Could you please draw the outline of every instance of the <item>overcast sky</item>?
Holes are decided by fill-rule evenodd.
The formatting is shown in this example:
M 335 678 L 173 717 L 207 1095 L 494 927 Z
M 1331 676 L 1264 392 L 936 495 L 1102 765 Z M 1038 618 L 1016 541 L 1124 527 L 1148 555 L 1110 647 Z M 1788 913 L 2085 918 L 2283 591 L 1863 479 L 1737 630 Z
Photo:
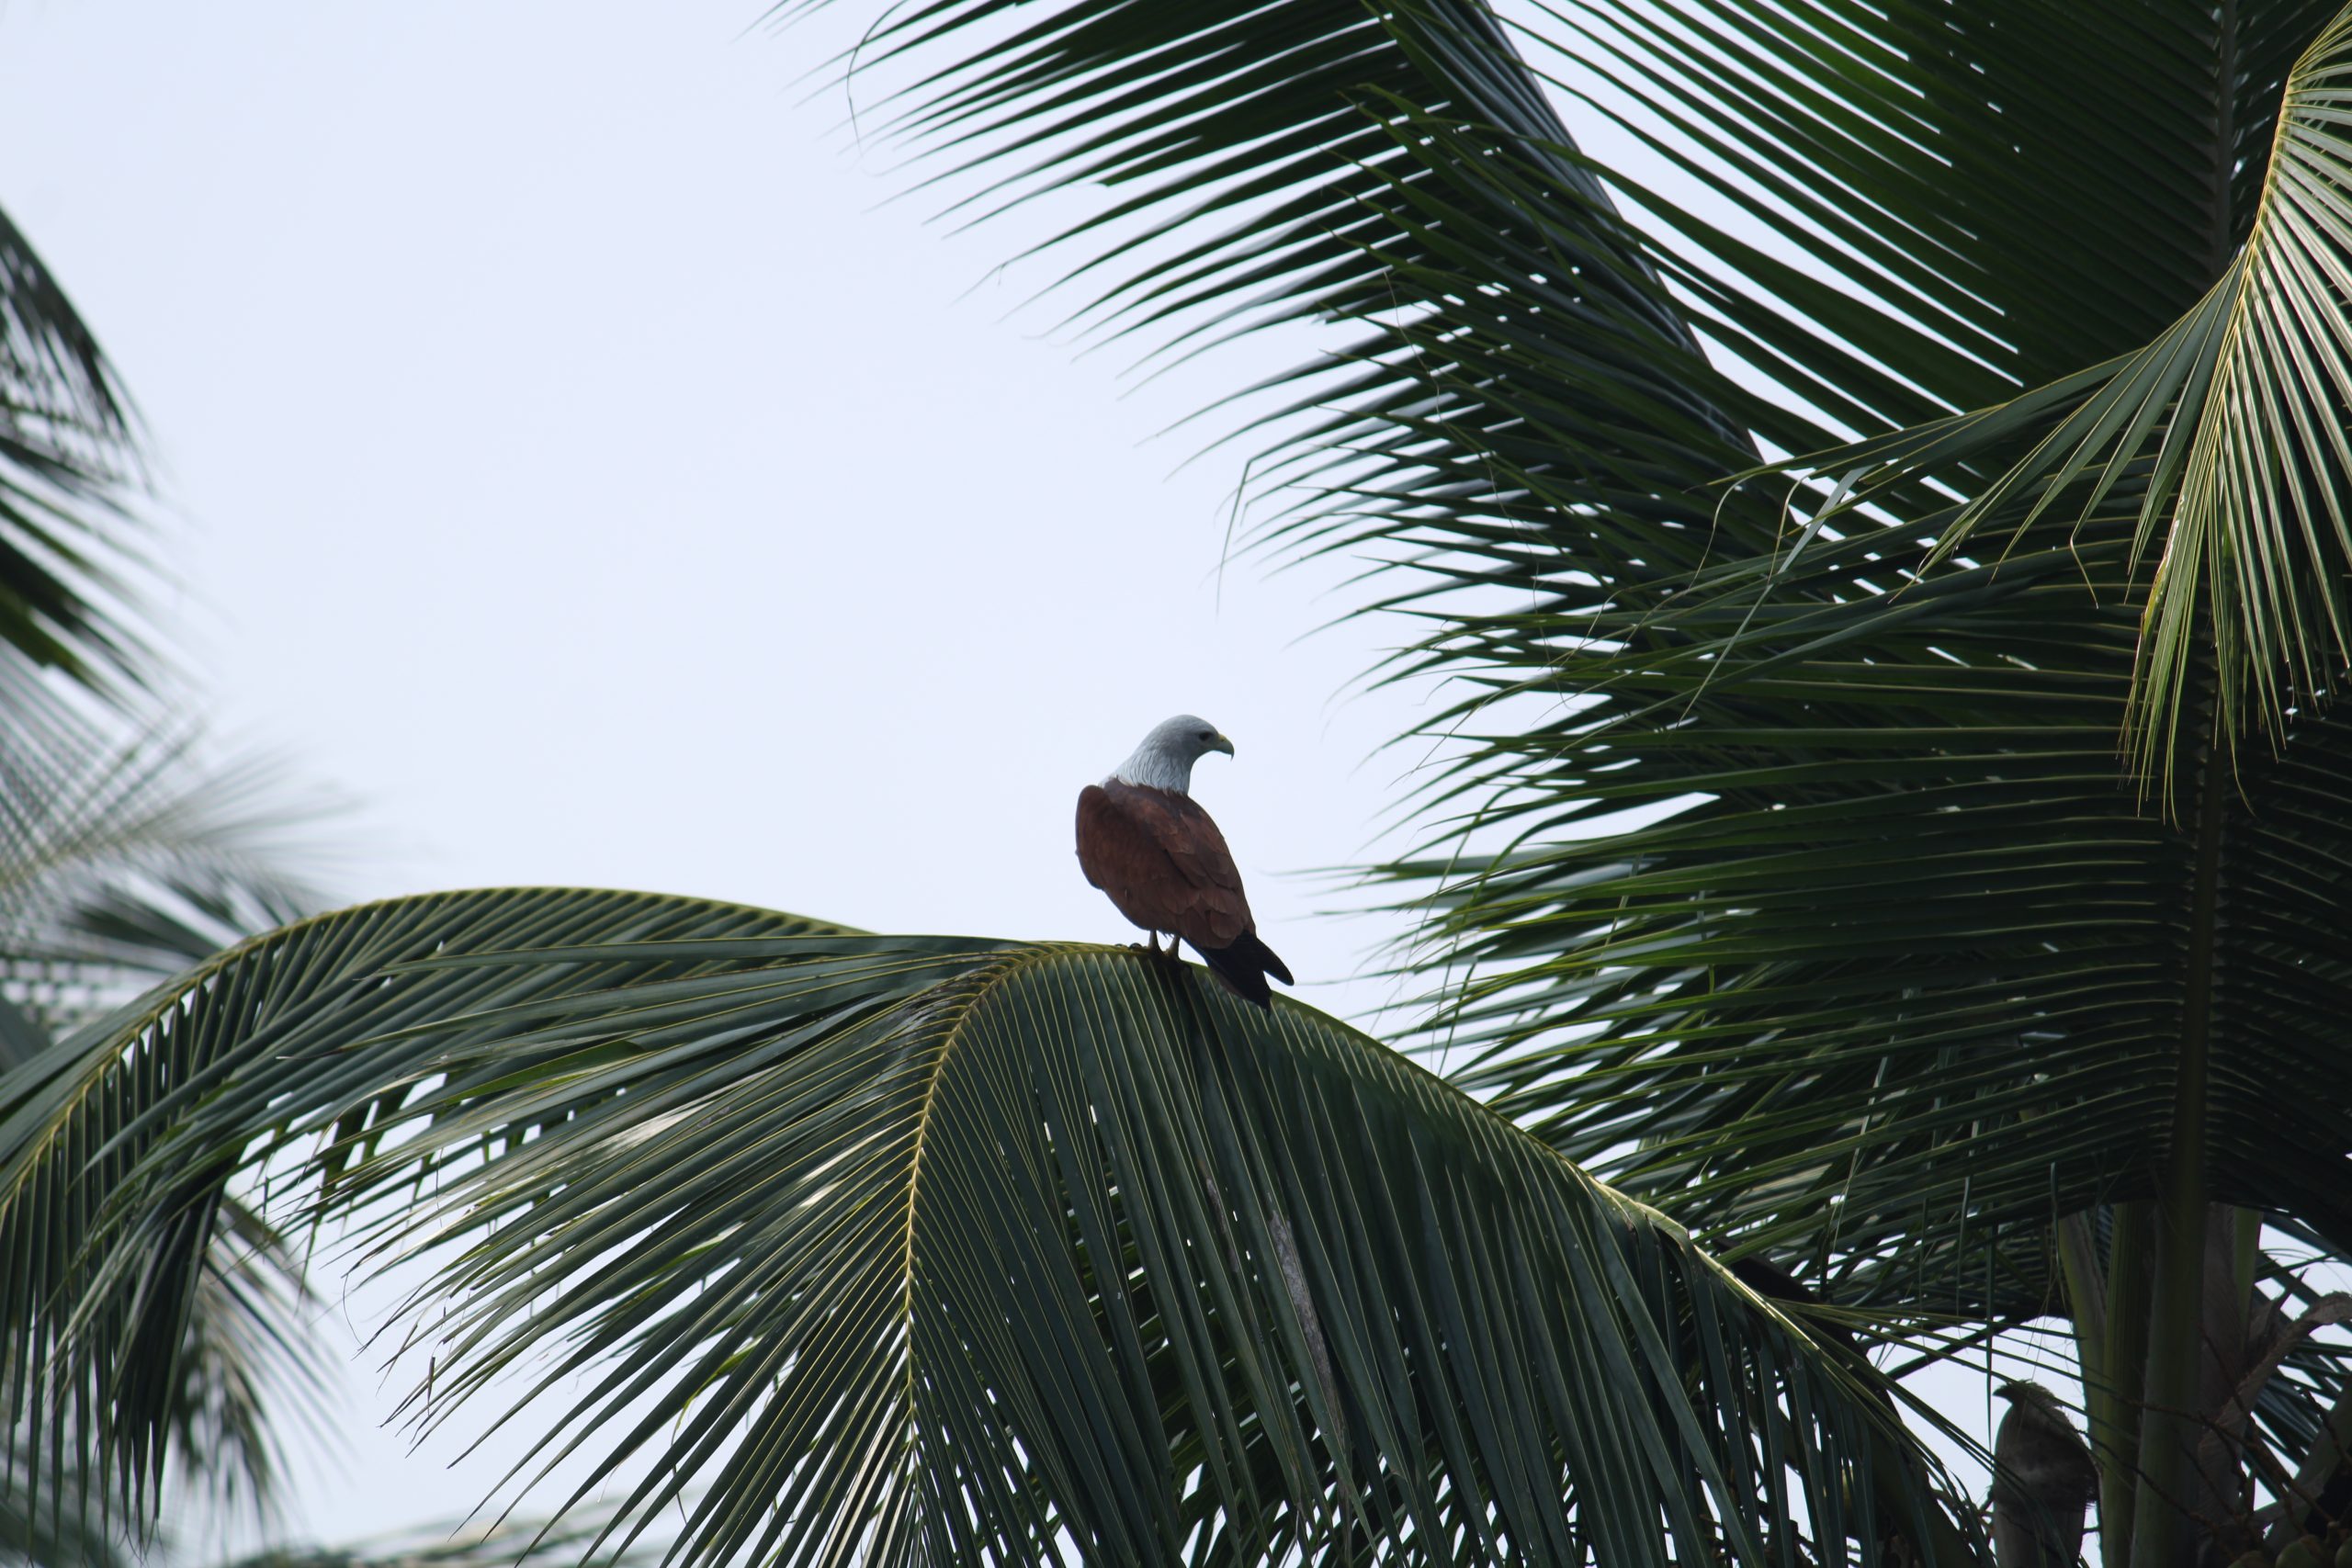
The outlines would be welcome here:
M 1363 991 L 1329 988 L 1384 931 L 1311 920 L 1319 895 L 1284 874 L 1358 860 L 1403 763 L 1366 758 L 1410 718 L 1396 697 L 1339 703 L 1389 629 L 1367 623 L 1298 641 L 1351 601 L 1317 597 L 1332 570 L 1272 580 L 1254 562 L 1217 570 L 1239 452 L 1170 475 L 1203 439 L 1153 433 L 1306 346 L 1253 344 L 1125 398 L 1118 351 L 1082 359 L 1043 334 L 1053 313 L 1003 314 L 1050 273 L 989 274 L 1038 229 L 1016 220 L 950 243 L 893 181 L 825 136 L 840 100 L 794 107 L 820 33 L 744 34 L 756 2 L 177 7 L 17 0 L 0 16 L 6 203 L 71 287 L 141 400 L 186 534 L 171 549 L 215 711 L 236 737 L 279 745 L 367 803 L 371 851 L 345 885 L 353 896 L 469 884 L 552 881 L 658 888 L 756 901 L 867 926 L 1068 937 L 1120 936 L 1124 924 L 1074 870 L 1072 797 L 1168 713 L 1197 710 L 1236 738 L 1238 759 L 1204 764 L 1199 790 L 1228 829 L 1268 933 L 1326 1005 L 1361 1006 Z
M 1332 563 L 1272 576 L 1259 560 L 1219 567 L 1244 446 L 1180 468 L 1221 424 L 1153 436 L 1238 386 L 1327 346 L 1310 333 L 1244 344 L 1136 388 L 1118 347 L 1080 358 L 1046 310 L 1007 314 L 1054 274 L 1049 264 L 994 269 L 1046 231 L 1038 213 L 952 238 L 882 155 L 831 134 L 842 103 L 794 85 L 840 33 L 759 30 L 759 0 L 217 5 L 9 0 L 0 33 L 0 198 L 60 274 L 124 372 L 160 453 L 178 625 L 220 728 L 360 801 L 338 890 L 351 899 L 463 885 L 558 883 L 652 888 L 755 902 L 869 927 L 1124 942 L 1133 935 L 1073 863 L 1072 800 L 1161 716 L 1190 709 L 1225 727 L 1239 754 L 1204 761 L 1195 790 L 1227 829 L 1264 933 L 1317 1006 L 1361 1017 L 1392 993 L 1359 972 L 1400 920 L 1318 916 L 1352 897 L 1307 874 L 1363 860 L 1416 756 L 1376 749 L 1416 720 L 1418 687 L 1343 698 L 1398 630 L 1375 620 L 1316 631 L 1357 601 Z M 294 1532 L 329 1540 L 465 1511 L 494 1477 L 443 1440 L 416 1454 L 365 1419 L 348 1424 L 350 1464 L 302 1452 Z M 354 1378 L 361 1405 L 388 1411 L 399 1376 Z M 385 1305 L 379 1292 L 330 1314 L 356 1327 Z

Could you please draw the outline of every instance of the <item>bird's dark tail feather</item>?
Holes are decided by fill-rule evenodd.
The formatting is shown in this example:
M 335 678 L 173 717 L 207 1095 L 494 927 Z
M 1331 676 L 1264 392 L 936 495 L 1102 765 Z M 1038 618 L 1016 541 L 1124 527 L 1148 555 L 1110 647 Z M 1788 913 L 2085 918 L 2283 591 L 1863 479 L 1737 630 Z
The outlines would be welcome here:
M 1238 996 L 1262 1008 L 1271 1008 L 1271 990 L 1266 977 L 1270 975 L 1288 987 L 1295 983 L 1285 964 L 1252 931 L 1246 932 L 1226 947 L 1216 949 L 1196 949 L 1213 972 Z

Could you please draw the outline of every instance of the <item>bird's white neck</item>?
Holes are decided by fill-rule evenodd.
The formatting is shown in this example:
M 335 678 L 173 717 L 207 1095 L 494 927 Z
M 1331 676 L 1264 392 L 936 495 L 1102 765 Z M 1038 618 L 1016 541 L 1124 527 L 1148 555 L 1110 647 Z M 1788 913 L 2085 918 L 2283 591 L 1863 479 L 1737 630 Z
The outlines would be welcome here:
M 1193 759 L 1179 757 L 1170 751 L 1147 744 L 1139 748 L 1114 772 L 1112 778 L 1132 784 L 1165 790 L 1180 795 L 1189 795 L 1189 783 Z

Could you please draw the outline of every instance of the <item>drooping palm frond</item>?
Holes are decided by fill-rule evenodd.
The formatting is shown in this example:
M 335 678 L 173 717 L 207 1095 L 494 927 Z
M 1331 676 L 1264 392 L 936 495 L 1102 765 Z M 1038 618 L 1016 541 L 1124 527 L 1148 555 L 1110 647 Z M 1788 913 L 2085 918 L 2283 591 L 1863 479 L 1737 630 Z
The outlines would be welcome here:
M 200 760 L 185 719 L 156 719 L 163 667 L 142 630 L 134 583 L 141 558 L 131 500 L 141 479 L 130 400 L 89 329 L 21 231 L 0 212 L 0 1068 L 39 1073 L 58 1032 L 252 932 L 294 919 L 321 901 L 288 867 L 284 788 L 255 765 L 220 768 Z M 179 1341 L 151 1368 L 131 1408 L 133 1425 L 176 1454 L 183 1481 L 213 1504 L 268 1517 L 283 1467 L 283 1444 L 315 1427 L 322 1354 L 309 1334 L 300 1252 L 233 1194 L 216 1191 L 187 1219 L 209 1242 L 200 1265 L 176 1282 Z M 116 1445 L 113 1391 L 49 1417 L 45 1452 L 23 1441 L 28 1367 L 0 1364 L 0 1419 L 12 1432 L 4 1545 L 42 1560 L 104 1562 L 126 1547 L 112 1520 L 57 1507 L 62 1496 L 120 1483 L 92 1457 Z M 14 1255 L 0 1274 L 22 1271 Z
M 1430 376 L 1393 324 L 1483 309 L 1481 299 L 1432 288 L 1413 265 L 1428 231 L 1399 218 L 1390 186 L 1427 177 L 1423 137 L 1453 130 L 1459 158 L 1512 157 L 1542 167 L 1531 187 L 1472 209 L 1491 231 L 1584 229 L 1596 255 L 1565 255 L 1548 291 L 1505 254 L 1483 257 L 1477 293 L 1513 296 L 1521 317 L 1612 333 L 1641 324 L 1670 349 L 1698 344 L 1766 382 L 1719 434 L 1805 450 L 1826 430 L 1870 435 L 2082 368 L 2142 344 L 2207 290 L 2254 221 L 2286 71 L 2336 7 L 2322 0 L 2249 7 L 2104 0 L 2062 8 L 2010 0 L 1970 7 L 1700 0 L 1665 7 L 1594 0 L 1493 9 L 1475 0 L 1157 8 L 1071 0 L 1047 6 L 967 1 L 880 13 L 846 62 L 861 84 L 891 85 L 857 128 L 934 154 L 958 212 L 983 211 L 1046 191 L 1102 186 L 1102 200 L 1045 249 L 1066 259 L 1076 311 L 1170 348 L 1274 320 L 1341 318 L 1374 331 L 1332 347 L 1358 374 L 1317 395 L 1366 423 L 1429 390 Z M 1639 141 L 1653 169 L 1718 202 L 1735 228 L 1657 195 L 1666 186 L 1580 153 L 1555 99 Z M 1591 367 L 1638 400 L 1646 378 L 1708 404 L 1724 391 L 1622 359 Z M 1686 502 L 1726 471 L 1709 450 L 1664 475 Z M 1295 457 L 1334 437 L 1337 427 L 1291 432 Z M 1621 220 L 1610 190 L 1631 197 L 1637 219 Z M 2121 243 L 2140 265 L 2109 265 Z
M 1549 720 L 1471 736 L 1473 777 L 1510 779 L 1516 795 L 1476 798 L 1490 860 L 1403 863 L 1397 875 L 1446 885 L 1435 915 L 1462 985 L 1445 1021 L 1459 1077 L 1564 1149 L 1713 1233 L 1805 1259 L 1832 1295 L 2008 1316 L 2060 1306 L 2044 1247 L 2054 1217 L 2102 1201 L 2145 1196 L 2173 1147 L 2177 1097 L 2193 1068 L 2215 1195 L 2301 1216 L 2340 1253 L 2352 1244 L 2336 1165 L 2352 1147 L 2352 1104 L 2326 1089 L 2280 1095 L 2320 1071 L 2352 980 L 2325 910 L 2347 854 L 2346 727 L 2331 713 L 2299 718 L 2289 752 L 2232 773 L 2212 751 L 2200 760 L 2194 834 L 2146 816 L 2113 765 L 2112 736 L 2133 653 L 2133 619 L 2119 589 L 2130 545 L 2124 523 L 2064 548 L 1915 581 L 1889 602 L 1868 592 L 1912 574 L 1879 538 L 1818 539 L 1781 568 L 1741 566 L 1704 576 L 1663 609 L 1561 614 Z M 1510 655 L 1533 617 L 1460 622 L 1454 653 Z
M 1423 174 L 1388 107 L 1402 102 L 1458 120 L 1503 125 L 1522 147 L 1561 148 L 1546 173 L 1598 215 L 1588 240 L 1606 259 L 1582 283 L 1595 307 L 1682 351 L 1696 348 L 1679 308 L 1615 218 L 1609 197 L 1484 0 L 1424 0 L 1377 8 L 1355 0 L 1306 0 L 1274 6 L 1244 0 L 1167 7 L 1080 0 L 1042 7 L 1003 0 L 952 0 L 880 15 L 839 63 L 859 134 L 939 155 L 956 214 L 973 218 L 1050 191 L 1101 186 L 1103 202 L 1037 249 L 1068 267 L 1058 288 L 1074 320 L 1102 334 L 1135 337 L 1156 357 L 1201 348 L 1275 322 L 1416 315 L 1430 304 L 1378 254 L 1414 240 L 1370 199 Z M 1394 357 L 1401 345 L 1378 327 L 1276 379 L 1310 403 L 1371 407 L 1418 397 L 1419 376 Z M 1713 436 L 1746 453 L 1734 424 L 1703 403 L 1695 409 Z M 1297 438 L 1292 455 L 1304 457 L 1330 439 L 1329 431 Z M 786 16 L 837 6 L 840 0 L 791 0 Z M 1661 378 L 1658 389 L 1683 405 L 1689 397 Z
M 1426 727 L 1464 743 L 1425 797 L 1444 838 L 1390 872 L 1433 897 L 1428 972 L 1476 982 L 1438 1021 L 1508 1107 L 1677 1213 L 1809 1266 L 1831 1290 L 2000 1320 L 2052 1307 L 2049 1222 L 2066 1208 L 2146 1188 L 2175 1159 L 2184 1101 L 2211 1130 L 2219 1190 L 2307 1216 L 2346 1243 L 2331 1168 L 2346 1145 L 2344 1104 L 2326 1091 L 2296 1105 L 2293 1138 L 2267 1134 L 2279 1084 L 2316 1072 L 2345 977 L 2323 913 L 2338 858 L 2335 719 L 2305 704 L 2286 754 L 2233 800 L 2212 663 L 2196 665 L 2176 821 L 2149 820 L 2117 765 L 2141 644 L 2129 514 L 2148 494 L 2139 473 L 2078 534 L 2039 533 L 1999 565 L 1936 556 L 1960 509 L 2030 446 L 2021 428 L 1826 518 L 1840 472 L 1792 497 L 1717 484 L 1754 448 L 1790 453 L 1970 409 L 2132 351 L 2195 306 L 2225 273 L 2295 165 L 2271 163 L 2289 74 L 2338 6 L 2005 0 L 1967 7 L 1695 0 L 1675 6 L 1568 1 L 1516 13 L 1528 59 L 1575 110 L 1608 117 L 1724 218 L 1579 152 L 1483 10 L 1379 6 L 1347 96 L 1388 143 L 1331 107 L 1326 83 L 1224 102 L 1150 90 L 1171 43 L 1082 4 L 1026 9 L 1035 37 L 1086 28 L 1087 65 L 1122 86 L 1084 108 L 1101 135 L 1151 142 L 1168 191 L 1279 119 L 1287 135 L 1367 138 L 1318 191 L 1364 215 L 1338 236 L 1370 267 L 1341 287 L 1302 273 L 1265 297 L 1349 321 L 1352 379 L 1321 389 L 1331 412 L 1287 448 L 1317 494 L 1281 525 L 1292 539 L 1412 561 L 1421 579 L 1384 601 L 1432 627 L 1404 670 L 1461 679 L 1475 695 Z M 944 67 L 915 97 L 950 116 L 997 53 L 958 30 L 991 8 L 940 7 L 896 35 Z M 962 151 L 1015 160 L 1073 108 L 1011 73 Z M 1269 7 L 1224 25 L 1218 59 L 1275 60 L 1300 7 Z M 1141 297 L 1166 282 L 1157 253 L 1103 247 L 1081 270 Z M 1219 244 L 1272 244 L 1281 216 L 1238 203 Z M 1036 182 L 1081 186 L 1112 171 L 1040 154 Z M 1204 287 L 1184 303 L 1206 321 L 1250 294 Z
M 316 898 L 284 865 L 282 787 L 259 768 L 206 771 L 188 739 L 129 730 L 122 716 L 50 698 L 0 682 L 0 1070 L 35 1070 L 60 1033 L 243 936 L 296 917 Z M 151 1403 L 192 1496 L 267 1519 L 277 1502 L 285 1444 L 322 1431 L 318 1401 L 325 1386 L 323 1351 L 311 1334 L 300 1249 L 232 1193 L 211 1209 L 209 1247 L 191 1285 L 182 1344 Z M 100 1403 L 73 1416 L 88 1422 L 22 1478 L 48 1485 L 51 1500 L 87 1480 L 79 1450 L 98 1445 L 111 1413 Z M 105 1521 L 60 1517 L 25 1508 L 28 1551 L 75 1551 L 108 1535 Z M 22 1413 L 13 1372 L 0 1368 L 0 1408 L 13 1423 Z
M 27 1568 L 129 1568 L 140 1559 L 126 1543 L 78 1515 L 58 1509 L 42 1500 L 31 1475 L 19 1472 L 0 1492 L 0 1563 Z
M 330 1348 L 312 1325 L 325 1305 L 311 1290 L 304 1240 L 268 1223 L 248 1199 L 224 1195 L 213 1217 L 213 1234 L 187 1316 L 183 1343 L 176 1353 L 181 1376 L 166 1418 L 165 1443 L 178 1464 L 174 1475 L 184 1499 L 201 1499 L 218 1518 L 239 1513 L 265 1526 L 277 1520 L 285 1497 L 289 1455 L 299 1444 L 327 1454 L 338 1453 L 341 1436 L 328 1395 L 334 1386 Z
M 2059 8 L 2019 0 L 1854 6 L 1820 0 L 1691 0 L 1659 7 L 1615 0 L 1545 0 L 1529 24 L 1534 62 L 1645 147 L 1650 180 L 1621 168 L 1663 245 L 1719 276 L 1733 295 L 1775 301 L 1784 345 L 1823 330 L 1955 412 L 2133 350 L 2161 331 L 2218 279 L 2251 227 L 2265 187 L 2270 136 L 2289 67 L 2338 8 L 2331 0 L 2218 6 L 2191 0 L 2095 0 Z M 1717 222 L 1645 195 L 1670 183 L 1708 197 Z M 1881 406 L 1853 425 L 1859 435 L 1908 422 Z M 1781 363 L 1754 361 L 1778 381 Z M 1831 389 L 1851 393 L 1849 371 Z
M 291 837 L 318 809 L 290 795 L 283 778 L 261 761 L 213 764 L 188 729 L 143 728 L 51 707 L 45 723 L 0 728 L 0 996 L 53 1032 L 128 1000 L 148 987 L 249 934 L 293 920 L 324 900 L 290 864 L 311 854 Z M 22 714 L 1 701 L 0 713 Z
M 1822 457 L 1826 465 L 1865 467 L 1860 492 L 1880 478 L 1935 471 L 2040 437 L 2025 454 L 1973 493 L 1941 535 L 1945 553 L 1960 550 L 1983 528 L 2029 527 L 2046 515 L 2063 522 L 2098 513 L 2128 488 L 2138 502 L 2133 564 L 2152 558 L 2131 735 L 2133 750 L 2168 761 L 2204 650 L 2211 649 L 2226 738 L 2258 721 L 2278 744 L 2293 711 L 2331 696 L 2352 653 L 2352 614 L 2345 586 L 2352 561 L 2352 448 L 2343 433 L 2352 411 L 2352 146 L 2343 107 L 2352 101 L 2352 9 L 2335 16 L 2294 62 L 2268 125 L 2269 148 L 2246 154 L 2245 132 L 2222 124 L 2211 157 L 2242 156 L 2262 176 L 2248 226 L 2222 225 L 2219 276 L 2196 303 L 2130 352 L 2015 400 Z
M 128 400 L 116 374 L 60 284 L 5 212 L 0 212 L 0 649 L 34 666 L 57 669 L 85 682 L 101 684 L 136 673 L 145 655 L 122 598 L 124 569 L 132 561 L 123 500 L 139 469 Z
M 1129 951 L 953 938 L 866 937 L 764 910 L 640 895 L 522 889 L 403 899 L 311 920 L 234 949 L 0 1082 L 0 1250 L 34 1265 L 0 1281 L 6 1360 L 27 1382 L 36 1447 L 69 1412 L 112 1395 L 108 1463 L 151 1489 L 158 1456 L 141 1393 L 167 1359 L 208 1233 L 196 1221 L 236 1172 L 271 1163 L 273 1197 L 436 1265 L 435 1362 L 418 1413 L 429 1424 L 525 1365 L 550 1408 L 526 1472 L 584 1446 L 627 1496 L 620 1541 L 697 1483 L 673 1557 L 680 1562 L 1257 1561 L 1389 1552 L 1429 1561 L 1849 1561 L 1899 1534 L 1917 1554 L 1957 1565 L 1969 1547 L 1860 1361 L 1799 1330 L 1662 1221 L 1403 1059 L 1306 1008 L 1261 1012 Z
M 1442 1021 L 1482 1082 L 1568 1149 L 1695 1221 L 1813 1261 L 1835 1293 L 1864 1289 L 1995 1317 L 2051 1308 L 2047 1222 L 2098 1197 L 2139 1191 L 2174 1157 L 2185 1085 L 2213 1143 L 2216 1191 L 2315 1217 L 2338 1249 L 2347 1242 L 2330 1175 L 2352 1122 L 2335 1096 L 2301 1102 L 2281 1137 L 2274 1086 L 2315 1071 L 2346 978 L 2324 911 L 2341 857 L 2338 721 L 2307 708 L 2278 758 L 2229 773 L 2209 700 L 2176 822 L 2148 818 L 2114 762 L 2138 642 L 2129 512 L 2025 541 L 1998 567 L 1955 558 L 1930 571 L 1956 509 L 1950 488 L 1878 496 L 1882 511 L 1760 535 L 1729 505 L 1701 555 L 1684 538 L 1616 521 L 1607 495 L 1560 484 L 1591 381 L 1577 339 L 1545 333 L 1535 256 L 1478 243 L 1477 214 L 1504 209 L 1527 226 L 1557 199 L 1508 148 L 1473 158 L 1476 132 L 1454 132 L 1461 148 L 1414 199 L 1460 241 L 1416 291 L 1477 302 L 1419 326 L 1453 402 L 1419 433 L 1449 487 L 1428 489 L 1400 465 L 1376 529 L 1452 556 L 1430 597 L 1399 600 L 1437 621 L 1420 667 L 1483 683 L 1430 728 L 1468 741 L 1438 799 L 1458 804 L 1463 839 L 1392 871 L 1438 894 L 1433 963 L 1477 978 Z M 1970 112 L 2062 121 L 2063 95 L 2102 75 L 2061 45 L 2083 14 L 2042 9 L 2008 32 L 1947 41 L 2019 89 Z M 2225 96 L 2239 107 L 2276 85 L 2301 42 L 2271 14 Z M 1532 591 L 1537 601 L 1482 609 L 1438 597 L 1463 584 Z M 2230 201 L 2259 196 L 2258 157 Z M 1899 360 L 1925 386 L 1932 361 Z
M 185 1329 L 164 1391 L 153 1405 L 162 1439 L 177 1458 L 184 1495 L 266 1523 L 277 1514 L 288 1440 L 326 1440 L 330 1429 L 322 1400 L 328 1384 L 325 1348 L 309 1331 L 308 1317 L 317 1307 L 309 1295 L 300 1248 L 235 1196 L 223 1196 L 211 1216 L 212 1233 L 187 1307 Z M 6 1449 L 11 1478 L 0 1489 L 0 1562 L 13 1555 L 51 1568 L 67 1564 L 108 1565 L 132 1548 L 137 1521 L 62 1506 L 109 1483 L 93 1468 L 115 1414 L 100 1404 L 73 1414 L 90 1427 L 59 1433 L 44 1453 L 33 1442 L 34 1431 L 21 1427 L 26 1394 L 11 1370 L 0 1367 L 0 1411 L 18 1428 Z M 56 1043 L 39 1022 L 0 998 L 0 1076 L 34 1066 Z

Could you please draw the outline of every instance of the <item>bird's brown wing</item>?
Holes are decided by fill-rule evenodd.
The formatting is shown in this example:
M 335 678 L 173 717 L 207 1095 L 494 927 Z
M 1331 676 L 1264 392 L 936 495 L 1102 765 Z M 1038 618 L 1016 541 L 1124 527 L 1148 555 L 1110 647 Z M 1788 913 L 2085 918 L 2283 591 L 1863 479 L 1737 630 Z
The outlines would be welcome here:
M 1148 931 L 1174 931 L 1198 949 L 1224 948 L 1254 927 L 1238 873 L 1221 833 L 1204 810 L 1184 795 L 1114 781 L 1081 790 L 1077 817 L 1077 845 L 1082 871 L 1133 923 Z

